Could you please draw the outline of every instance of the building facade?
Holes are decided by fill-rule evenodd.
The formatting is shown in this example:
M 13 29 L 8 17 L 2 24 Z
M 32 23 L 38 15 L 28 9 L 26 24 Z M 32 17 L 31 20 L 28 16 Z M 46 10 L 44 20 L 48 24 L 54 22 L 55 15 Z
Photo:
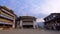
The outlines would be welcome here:
M 60 13 L 51 13 L 50 15 L 44 18 L 45 22 L 44 23 L 45 28 L 48 29 L 59 30 L 60 30 Z
M 37 25 L 36 18 L 31 16 L 20 16 L 18 19 L 16 25 L 17 23 L 16 28 L 37 28 Z
M 4 6 L 0 6 L 0 29 L 9 29 L 14 28 L 15 24 L 15 16 L 16 16 L 13 12 L 13 11 Z

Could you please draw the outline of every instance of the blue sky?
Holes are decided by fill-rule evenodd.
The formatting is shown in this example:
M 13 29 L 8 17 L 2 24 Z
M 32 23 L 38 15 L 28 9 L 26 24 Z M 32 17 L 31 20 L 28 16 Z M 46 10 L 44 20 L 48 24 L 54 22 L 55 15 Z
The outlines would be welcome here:
M 39 19 L 38 20 L 38 21 L 42 21 L 40 20 L 42 19 L 51 13 L 60 13 L 60 0 L 0 0 L 0 5 L 5 6 L 6 6 L 14 11 L 14 13 L 18 16 L 24 16 L 28 15 L 30 16 L 34 16 Z

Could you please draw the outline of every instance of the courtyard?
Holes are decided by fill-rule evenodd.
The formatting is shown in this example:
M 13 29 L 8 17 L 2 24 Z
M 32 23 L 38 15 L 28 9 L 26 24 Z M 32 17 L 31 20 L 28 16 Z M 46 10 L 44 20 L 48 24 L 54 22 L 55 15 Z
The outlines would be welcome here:
M 0 30 L 0 34 L 60 34 L 60 31 L 57 31 L 49 30 L 37 29 L 15 29 L 11 30 Z

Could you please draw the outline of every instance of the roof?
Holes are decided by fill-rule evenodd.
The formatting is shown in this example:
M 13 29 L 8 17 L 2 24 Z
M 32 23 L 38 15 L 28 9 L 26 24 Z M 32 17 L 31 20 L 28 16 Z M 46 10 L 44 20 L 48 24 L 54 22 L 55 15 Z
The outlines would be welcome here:
M 32 16 L 19 16 L 21 17 L 17 17 L 17 20 L 29 19 L 37 20 L 35 19 L 38 19 Z
M 19 16 L 22 18 L 32 18 L 37 19 L 35 17 L 31 16 Z
M 10 9 L 5 6 L 0 6 L 0 8 L 4 9 L 9 12 L 16 16 L 16 14 L 14 14 L 14 12 Z
M 44 18 L 45 19 L 52 15 L 60 15 L 60 13 L 51 13 L 50 15 Z

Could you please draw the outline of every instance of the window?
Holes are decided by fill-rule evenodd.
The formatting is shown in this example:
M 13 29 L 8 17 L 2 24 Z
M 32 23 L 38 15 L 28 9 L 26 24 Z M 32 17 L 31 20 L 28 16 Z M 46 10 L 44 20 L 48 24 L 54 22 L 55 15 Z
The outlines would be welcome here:
M 0 24 L 4 24 L 4 22 L 0 22 Z
M 48 21 L 48 18 L 46 18 L 46 21 Z
M 56 15 L 53 15 L 53 17 L 56 17 Z
M 13 20 L 13 19 L 1 14 L 0 16 Z
M 13 17 L 13 14 L 12 14 L 7 11 L 3 9 L 0 9 L 3 11 L 12 15 Z
M 0 24 L 7 24 L 12 25 L 14 24 L 4 22 L 0 22 Z
M 50 21 L 50 16 L 49 19 Z

